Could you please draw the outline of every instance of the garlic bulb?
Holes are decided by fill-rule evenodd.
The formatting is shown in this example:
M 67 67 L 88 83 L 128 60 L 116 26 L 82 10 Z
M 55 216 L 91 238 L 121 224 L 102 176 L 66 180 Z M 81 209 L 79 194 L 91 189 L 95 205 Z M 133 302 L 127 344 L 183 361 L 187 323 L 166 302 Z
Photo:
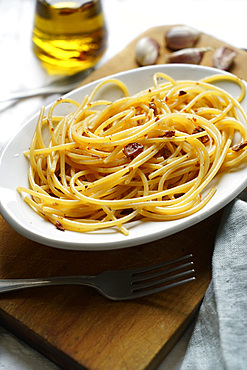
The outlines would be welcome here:
M 200 32 L 190 27 L 186 26 L 175 26 L 170 29 L 167 32 L 165 36 L 166 46 L 170 49 L 174 50 L 178 50 L 186 48 L 193 47 L 199 38 L 200 36 Z
M 225 46 L 217 48 L 213 55 L 213 66 L 216 68 L 224 70 L 228 70 L 231 66 L 233 62 L 233 61 L 237 54 L 236 51 L 228 47 L 223 47 Z
M 209 48 L 203 47 L 201 48 L 187 48 L 179 50 L 167 55 L 166 60 L 167 63 L 177 63 L 196 64 L 200 64 L 201 61 L 203 56 L 206 51 L 212 50 L 212 48 L 208 47 Z
M 149 37 L 141 37 L 136 44 L 135 50 L 137 63 L 141 66 L 152 65 L 156 63 L 159 55 L 159 51 L 160 47 L 157 41 Z

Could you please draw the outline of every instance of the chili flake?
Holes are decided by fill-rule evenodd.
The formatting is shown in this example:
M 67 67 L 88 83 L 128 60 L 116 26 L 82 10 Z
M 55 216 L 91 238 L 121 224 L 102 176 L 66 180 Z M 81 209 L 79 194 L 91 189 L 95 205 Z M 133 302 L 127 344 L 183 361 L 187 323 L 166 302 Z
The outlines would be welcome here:
M 143 145 L 139 143 L 131 143 L 127 145 L 126 145 L 123 150 L 124 154 L 129 158 L 133 159 L 143 151 Z
M 164 147 L 160 150 L 160 155 L 163 156 L 164 159 L 167 159 L 171 154 L 171 152 L 168 148 Z
M 154 115 L 157 115 L 158 113 L 157 108 L 154 102 L 150 102 L 149 104 L 149 108 L 152 109 L 153 109 L 154 113 Z
M 199 140 L 204 144 L 208 142 L 209 140 L 209 139 L 208 135 L 206 135 L 199 138 Z M 202 127 L 198 126 L 197 126 L 192 133 L 193 134 L 200 133 L 198 132 L 203 132 L 205 131 Z
M 163 136 L 164 137 L 169 137 L 167 138 L 175 136 L 175 130 L 168 130 L 168 132 L 167 130 Z
M 238 144 L 233 146 L 231 149 L 234 151 L 238 151 L 244 149 L 247 145 L 247 141 L 246 141 L 242 143 L 240 143 Z
M 65 229 L 63 225 L 58 221 L 55 221 L 55 226 L 58 230 L 65 231 Z
M 178 96 L 182 96 L 187 94 L 188 93 L 182 90 L 180 90 L 178 94 Z

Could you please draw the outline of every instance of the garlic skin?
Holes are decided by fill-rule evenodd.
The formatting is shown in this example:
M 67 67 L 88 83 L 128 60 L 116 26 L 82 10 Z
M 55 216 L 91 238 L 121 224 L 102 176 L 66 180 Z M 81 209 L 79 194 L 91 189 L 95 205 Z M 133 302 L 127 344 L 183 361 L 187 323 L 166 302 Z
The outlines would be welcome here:
M 152 65 L 156 63 L 159 55 L 160 46 L 157 41 L 149 37 L 142 37 L 142 38 L 138 40 L 135 47 L 136 59 L 137 63 L 141 66 L 143 66 Z
M 195 64 L 200 64 L 201 61 L 203 56 L 206 51 L 212 50 L 212 48 L 208 47 L 203 47 L 201 48 L 187 48 L 179 50 L 167 55 L 166 59 L 166 63 L 176 63 Z
M 188 26 L 175 26 L 168 30 L 165 36 L 166 45 L 169 49 L 174 50 L 179 50 L 181 49 L 193 47 L 198 40 L 200 36 L 200 32 Z
M 222 46 L 217 49 L 216 50 L 213 55 L 213 66 L 216 68 L 227 71 L 228 70 L 229 70 L 237 54 L 237 52 L 231 48 Z

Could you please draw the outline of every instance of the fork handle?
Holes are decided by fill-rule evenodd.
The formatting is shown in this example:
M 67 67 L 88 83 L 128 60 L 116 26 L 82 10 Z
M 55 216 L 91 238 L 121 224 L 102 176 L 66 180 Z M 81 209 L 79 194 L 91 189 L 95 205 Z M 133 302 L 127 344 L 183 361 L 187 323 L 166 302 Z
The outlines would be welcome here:
M 83 285 L 88 286 L 95 287 L 94 282 L 97 276 L 69 276 L 65 277 L 55 277 L 45 278 L 23 279 L 0 279 L 0 293 L 11 291 L 19 290 L 34 287 L 43 286 L 66 285 Z
M 56 87 L 50 86 L 46 86 L 38 88 L 35 88 L 23 91 L 11 93 L 3 97 L 0 97 L 0 103 L 6 102 L 8 101 L 15 100 L 32 97 L 40 95 L 47 95 L 59 93 L 64 93 L 70 91 L 70 88 L 74 86 L 73 85 L 71 86 L 54 86 Z

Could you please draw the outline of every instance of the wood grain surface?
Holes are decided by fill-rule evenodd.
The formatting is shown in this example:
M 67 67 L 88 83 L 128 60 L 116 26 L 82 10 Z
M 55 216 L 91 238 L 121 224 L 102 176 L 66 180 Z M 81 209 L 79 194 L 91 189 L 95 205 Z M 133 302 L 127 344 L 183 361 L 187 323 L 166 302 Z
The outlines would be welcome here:
M 135 247 L 111 251 L 83 252 L 61 250 L 44 246 L 29 240 L 18 234 L 0 217 L 0 278 L 20 278 L 88 274 L 95 274 L 107 269 L 123 269 L 152 264 L 177 257 L 187 253 L 193 253 L 197 278 L 194 282 L 144 298 L 125 302 L 113 302 L 106 299 L 90 288 L 76 286 L 44 287 L 2 294 L 0 298 L 0 323 L 5 326 L 61 367 L 67 369 L 93 369 L 97 370 L 122 369 L 154 369 L 170 351 L 194 317 L 203 298 L 211 277 L 211 260 L 215 238 L 222 212 L 219 212 L 209 218 L 186 230 L 155 242 Z M 87 78 L 83 83 L 89 82 L 116 72 L 136 68 L 134 47 L 136 39 L 130 45 Z M 158 63 L 163 63 L 166 50 L 164 43 L 164 34 L 169 27 L 164 26 L 148 30 L 144 33 L 153 37 L 161 44 L 161 51 Z M 246 80 L 245 66 L 247 58 L 247 53 L 236 49 L 238 54 L 231 71 Z M 224 44 L 210 36 L 202 34 L 197 46 L 209 46 L 216 47 Z M 203 59 L 202 65 L 212 65 L 212 53 L 208 52 Z

